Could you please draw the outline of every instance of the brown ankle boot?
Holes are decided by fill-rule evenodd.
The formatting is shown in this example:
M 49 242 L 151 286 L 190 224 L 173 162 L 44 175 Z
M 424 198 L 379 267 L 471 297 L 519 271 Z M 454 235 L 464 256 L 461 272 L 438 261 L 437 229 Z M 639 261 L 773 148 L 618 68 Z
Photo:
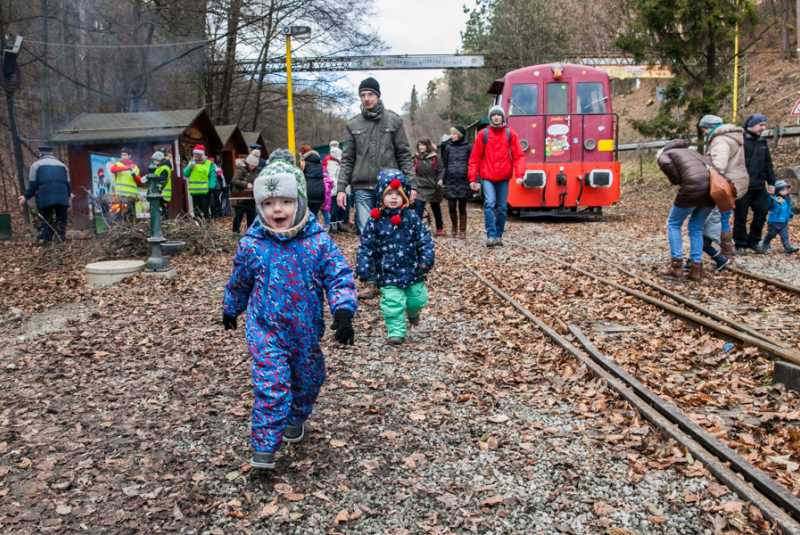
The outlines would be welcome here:
M 686 278 L 696 281 L 702 281 L 702 262 L 692 262 L 689 273 Z
M 720 238 L 720 246 L 721 252 L 724 257 L 728 259 L 732 259 L 734 255 L 734 248 L 732 236 L 732 231 L 726 231 L 721 233 Z
M 459 217 L 459 236 L 457 236 L 461 239 L 465 239 L 466 237 L 467 219 L 467 215 L 462 215 L 460 216 Z
M 684 277 L 682 266 L 682 259 L 676 258 L 671 258 L 671 262 L 670 266 L 665 269 L 660 271 L 661 275 L 669 277 L 682 278 Z
M 451 212 L 450 217 L 452 225 L 451 232 L 451 237 L 456 238 L 458 234 L 458 217 L 456 213 L 457 212 Z

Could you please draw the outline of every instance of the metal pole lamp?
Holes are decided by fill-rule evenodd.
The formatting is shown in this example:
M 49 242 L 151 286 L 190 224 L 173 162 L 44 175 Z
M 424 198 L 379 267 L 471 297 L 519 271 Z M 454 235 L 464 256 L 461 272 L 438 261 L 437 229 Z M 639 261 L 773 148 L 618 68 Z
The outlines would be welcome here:
M 170 265 L 169 256 L 165 256 L 179 253 L 185 247 L 185 242 L 169 242 L 162 236 L 160 206 L 163 199 L 161 189 L 167 180 L 155 174 L 156 167 L 152 159 L 146 177 L 148 185 L 147 198 L 150 205 L 150 225 L 151 237 L 147 239 L 151 246 L 151 255 L 146 264 L 145 275 L 155 276 L 163 278 L 170 278 L 176 275 L 176 269 Z
M 306 26 L 288 26 L 283 28 L 282 32 L 286 38 L 286 57 L 287 79 L 287 98 L 288 102 L 287 111 L 288 143 L 288 149 L 296 158 L 295 145 L 295 139 L 292 78 L 291 53 L 291 38 L 294 37 L 299 40 L 311 39 L 311 28 Z

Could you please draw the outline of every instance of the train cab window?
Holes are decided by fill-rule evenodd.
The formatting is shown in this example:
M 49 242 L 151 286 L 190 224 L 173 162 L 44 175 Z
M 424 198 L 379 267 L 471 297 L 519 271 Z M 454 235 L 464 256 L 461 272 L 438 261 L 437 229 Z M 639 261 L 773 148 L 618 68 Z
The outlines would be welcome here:
M 577 98 L 576 113 L 581 114 L 601 114 L 606 113 L 606 104 L 607 98 L 604 94 L 603 84 L 600 82 L 577 83 Z
M 514 84 L 512 88 L 512 92 L 508 110 L 508 115 L 538 115 L 538 84 Z
M 547 114 L 568 114 L 568 83 L 559 82 L 557 83 L 547 83 Z

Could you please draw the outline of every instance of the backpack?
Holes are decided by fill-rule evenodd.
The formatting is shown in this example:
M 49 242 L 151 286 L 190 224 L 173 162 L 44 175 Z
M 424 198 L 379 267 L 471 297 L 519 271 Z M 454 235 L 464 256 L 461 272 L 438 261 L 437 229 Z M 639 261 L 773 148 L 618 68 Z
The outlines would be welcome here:
M 436 155 L 434 155 L 433 158 L 433 162 L 432 162 L 435 173 L 439 174 L 438 173 L 438 169 L 436 163 Z M 414 168 L 415 172 L 416 172 L 419 159 L 420 158 L 416 157 L 414 159 Z
M 513 156 L 511 148 L 510 137 L 510 129 L 506 125 L 505 131 L 508 143 L 509 156 L 512 162 L 512 170 L 513 168 Z M 483 141 L 484 151 L 488 140 L 488 125 L 483 131 Z

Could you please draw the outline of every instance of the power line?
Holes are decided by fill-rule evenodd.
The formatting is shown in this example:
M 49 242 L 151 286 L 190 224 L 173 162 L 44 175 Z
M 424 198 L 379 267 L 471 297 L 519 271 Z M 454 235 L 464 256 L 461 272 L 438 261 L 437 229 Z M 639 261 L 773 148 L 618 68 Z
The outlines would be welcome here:
M 216 40 L 207 40 L 180 42 L 142 45 L 88 45 L 78 44 L 56 43 L 26 40 L 26 43 L 33 44 L 60 47 L 89 48 L 100 49 L 118 49 L 131 48 L 135 49 L 142 48 L 166 47 L 188 45 L 205 44 Z

